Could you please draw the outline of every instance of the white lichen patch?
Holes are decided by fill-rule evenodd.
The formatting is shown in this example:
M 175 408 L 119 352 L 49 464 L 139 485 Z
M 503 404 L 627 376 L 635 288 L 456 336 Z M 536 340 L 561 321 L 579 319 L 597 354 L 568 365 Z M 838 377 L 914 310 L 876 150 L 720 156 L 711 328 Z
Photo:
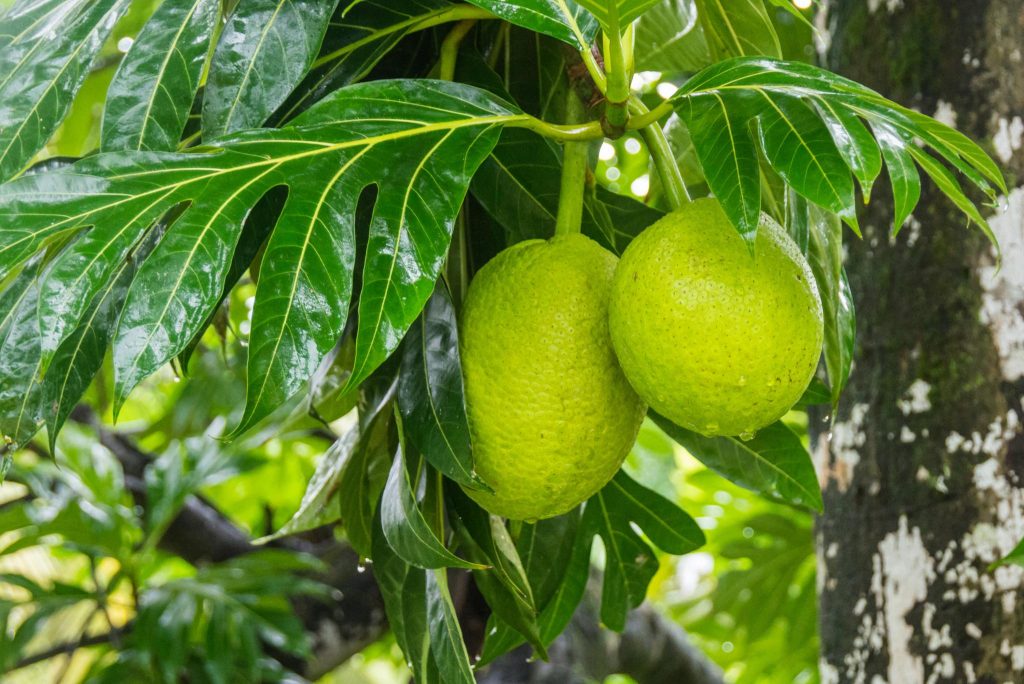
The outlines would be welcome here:
M 864 445 L 866 438 L 863 426 L 869 407 L 864 403 L 857 403 L 852 407 L 848 421 L 836 421 L 828 440 L 819 440 L 816 456 L 816 466 L 825 486 L 829 480 L 833 480 L 840 491 L 846 491 L 852 481 L 854 470 L 860 461 L 859 448 Z
M 903 0 L 868 0 L 868 8 L 870 13 L 876 13 L 884 3 L 887 12 L 892 13 L 904 6 Z
M 921 413 L 929 411 L 932 407 L 929 397 L 931 389 L 931 385 L 921 379 L 917 379 L 910 386 L 898 403 L 900 411 L 905 415 Z
M 956 128 L 957 122 L 957 114 L 951 103 L 939 98 L 933 118 L 953 128 Z
M 997 123 L 997 130 L 993 137 L 993 146 L 998 157 L 1005 163 L 1009 163 L 1016 151 L 1020 149 L 1024 140 L 1024 120 L 1019 116 L 1014 116 L 1011 121 L 1001 117 Z
M 998 203 L 1006 209 L 989 219 L 989 223 L 1001 247 L 1002 257 L 1001 268 L 997 266 L 994 251 L 988 263 L 981 266 L 980 271 L 983 294 L 979 318 L 991 331 L 999 355 L 1003 377 L 1012 382 L 1024 377 L 1024 187 L 1018 187 Z
M 840 674 L 838 668 L 832 665 L 823 659 L 821 659 L 819 663 L 820 678 L 821 684 L 839 684 L 840 680 Z
M 916 627 L 908 622 L 908 615 L 917 605 L 927 599 L 928 586 L 936 577 L 934 562 L 924 545 L 919 528 L 910 529 L 906 516 L 901 516 L 897 530 L 888 534 L 879 545 L 875 560 L 874 574 L 872 584 L 875 592 L 876 605 L 881 606 L 888 638 L 889 663 L 888 674 L 889 682 L 920 682 L 925 680 L 925 669 L 923 660 L 911 650 Z
M 947 452 L 952 453 L 963 452 L 973 454 L 985 454 L 993 457 L 1001 454 L 1006 444 L 1014 438 L 1021 430 L 1020 418 L 1015 410 L 1010 409 L 1005 417 L 997 417 L 989 426 L 984 435 L 978 431 L 973 432 L 969 437 L 954 431 L 947 435 L 945 442 Z M 978 466 L 975 472 L 975 478 L 984 477 L 985 468 L 999 468 L 998 462 L 988 462 Z

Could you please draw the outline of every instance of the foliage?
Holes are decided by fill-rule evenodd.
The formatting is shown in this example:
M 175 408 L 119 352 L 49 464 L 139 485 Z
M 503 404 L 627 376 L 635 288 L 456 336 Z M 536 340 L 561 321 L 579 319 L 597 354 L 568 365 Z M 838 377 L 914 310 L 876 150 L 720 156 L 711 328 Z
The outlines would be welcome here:
M 813 385 L 807 401 L 836 401 L 850 371 L 855 316 L 841 261 L 842 220 L 857 231 L 855 200 L 887 168 L 900 228 L 921 195 L 920 168 L 977 226 L 988 227 L 954 172 L 992 198 L 1006 187 L 991 159 L 961 134 L 861 86 L 789 57 L 775 20 L 798 17 L 778 3 L 687 0 L 509 0 L 360 2 L 163 0 L 14 0 L 0 20 L 0 432 L 26 498 L 0 510 L 12 538 L 4 553 L 40 546 L 74 554 L 85 574 L 70 583 L 4 578 L 21 593 L 0 605 L 4 669 L 35 652 L 34 638 L 70 606 L 90 605 L 84 635 L 103 617 L 115 648 L 101 647 L 88 675 L 97 681 L 276 679 L 288 676 L 270 652 L 303 658 L 308 647 L 285 597 L 321 590 L 303 578 L 314 567 L 309 559 L 270 551 L 200 568 L 172 560 L 157 544 L 182 506 L 198 491 L 228 504 L 257 537 L 335 526 L 361 555 L 372 558 L 394 636 L 420 681 L 471 682 L 474 670 L 525 640 L 542 656 L 572 615 L 585 589 L 595 537 L 604 549 L 601 619 L 619 630 L 670 554 L 687 554 L 705 541 L 697 524 L 654 482 L 623 471 L 592 499 L 564 517 L 513 525 L 473 505 L 456 485 L 484 486 L 473 470 L 456 348 L 458 311 L 468 278 L 491 256 L 519 239 L 550 236 L 559 210 L 562 145 L 642 139 L 658 172 L 641 199 L 613 193 L 590 175 L 584 192 L 582 230 L 617 252 L 688 190 L 716 195 L 739 233 L 752 243 L 761 209 L 778 217 L 805 249 L 825 302 L 827 386 Z M 786 425 L 775 424 L 750 441 L 702 438 L 660 421 L 667 433 L 722 476 L 771 499 L 815 509 L 822 505 L 806 448 Z M 779 554 L 793 552 L 790 570 L 769 580 L 806 588 L 805 551 L 785 514 L 765 513 L 751 524 L 758 540 L 713 541 L 714 549 L 751 565 L 721 581 L 738 587 Z M 463 641 L 446 568 L 470 570 L 493 612 L 478 665 Z M 134 483 L 92 430 L 116 416 L 157 458 Z M 714 608 L 745 623 L 749 640 L 769 629 L 746 602 L 717 597 Z M 622 92 L 636 68 L 664 71 L 674 94 Z M 269 529 L 252 497 L 232 493 L 232 482 L 261 482 L 273 509 Z M 315 467 L 325 423 L 344 432 Z M 37 433 L 44 427 L 60 468 L 47 461 Z M 169 365 L 190 378 L 184 391 L 167 382 Z M 93 405 L 103 419 L 81 422 L 73 408 Z M 129 606 L 119 618 L 109 610 L 115 597 Z M 306 497 L 294 489 L 312 476 Z

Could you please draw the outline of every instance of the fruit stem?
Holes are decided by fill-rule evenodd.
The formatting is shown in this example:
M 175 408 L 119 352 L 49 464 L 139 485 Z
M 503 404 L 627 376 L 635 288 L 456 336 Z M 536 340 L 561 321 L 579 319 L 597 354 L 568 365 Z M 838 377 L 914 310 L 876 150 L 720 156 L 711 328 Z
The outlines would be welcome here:
M 625 129 L 629 116 L 630 83 L 631 77 L 630 73 L 632 40 L 624 41 L 621 29 L 616 22 L 605 30 L 605 39 L 607 74 L 606 106 L 603 121 L 606 135 L 613 138 L 621 136 Z M 631 38 L 631 31 L 627 26 L 627 38 Z M 631 54 L 627 57 L 627 46 Z
M 456 64 L 460 47 L 465 37 L 478 21 L 476 18 L 469 18 L 458 22 L 449 32 L 443 41 L 440 50 L 439 71 L 438 78 L 447 81 L 454 80 Z
M 555 235 L 579 233 L 581 228 L 588 161 L 589 142 L 583 141 L 571 141 L 564 144 L 559 202 L 555 230 Z M 571 121 L 579 120 L 585 113 L 583 104 L 572 88 L 567 91 L 567 118 Z
M 691 200 L 677 162 L 663 130 L 656 119 L 640 129 L 664 188 L 667 200 L 672 210 L 676 210 L 688 204 Z M 643 117 L 651 112 L 638 98 L 634 97 L 630 103 L 630 111 Z

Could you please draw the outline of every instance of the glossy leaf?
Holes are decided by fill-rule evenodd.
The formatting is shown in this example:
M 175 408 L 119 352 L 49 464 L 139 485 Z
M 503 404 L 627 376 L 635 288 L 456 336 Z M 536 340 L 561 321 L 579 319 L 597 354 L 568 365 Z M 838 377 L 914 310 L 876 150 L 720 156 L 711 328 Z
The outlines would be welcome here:
M 711 59 L 704 32 L 698 19 L 698 10 L 696 0 L 661 0 L 662 1 L 642 15 L 636 25 L 635 50 L 636 70 L 641 71 L 656 71 L 668 74 L 694 72 L 710 63 Z
M 832 400 L 832 393 L 828 386 L 821 380 L 815 376 L 798 402 L 797 406 L 804 407 L 817 405 L 830 404 Z
M 1013 550 L 997 562 L 993 564 L 993 568 L 1001 565 L 1012 564 L 1024 567 L 1024 540 L 1022 540 Z
M 755 437 L 747 441 L 734 437 L 705 437 L 675 425 L 660 415 L 651 414 L 655 421 L 668 435 L 704 464 L 735 484 L 769 497 L 806 509 L 821 511 L 823 504 L 816 474 L 810 457 L 797 435 L 780 421 L 759 430 Z
M 770 93 L 762 89 L 761 94 L 767 104 L 759 118 L 759 129 L 761 147 L 769 163 L 787 184 L 809 200 L 840 216 L 857 231 L 854 185 L 844 159 L 839 153 L 828 129 L 822 122 L 818 115 L 797 99 Z
M 209 326 L 222 327 L 218 332 L 223 343 L 224 336 L 222 332 L 227 310 L 229 293 L 249 271 L 255 283 L 258 270 L 256 261 L 280 216 L 287 194 L 287 187 L 277 187 L 272 189 L 255 204 L 246 217 L 222 287 L 219 302 L 201 325 L 184 350 L 177 356 L 182 369 L 187 371 L 193 354 L 201 343 Z M 171 223 L 166 216 L 163 221 Z
M 364 0 L 352 6 L 348 1 L 340 3 L 328 25 L 320 55 L 315 61 L 312 68 L 299 85 L 271 118 L 273 125 L 286 123 L 332 91 L 360 80 L 407 35 L 445 20 L 456 10 L 448 0 Z
M 866 127 L 856 115 L 825 100 L 819 100 L 814 103 L 822 121 L 828 129 L 839 153 L 860 183 L 865 201 L 870 197 L 872 185 L 882 170 L 882 159 L 879 147 Z
M 354 159 L 333 173 L 322 194 L 312 197 L 289 194 L 264 251 L 261 261 L 248 350 L 246 408 L 234 435 L 241 433 L 272 412 L 282 401 L 295 393 L 316 370 L 323 358 L 337 342 L 347 319 L 352 292 L 352 275 L 355 264 L 354 198 L 342 180 Z
M 599 24 L 592 15 L 586 11 L 587 2 L 582 2 L 571 0 L 467 0 L 472 4 L 486 9 L 495 15 L 513 24 L 553 37 L 569 44 L 579 50 L 588 49 Z M 658 0 L 625 0 L 624 4 L 635 4 L 640 1 L 651 5 Z
M 711 54 L 717 58 L 760 55 L 781 58 L 782 52 L 778 36 L 762 0 L 696 0 L 697 11 Z
M 251 206 L 271 188 L 287 184 L 290 204 L 279 222 L 281 247 L 292 249 L 307 236 L 312 248 L 322 248 L 318 235 L 338 245 L 321 224 L 328 199 L 336 221 L 351 221 L 360 192 L 369 184 L 379 185 L 365 261 L 352 386 L 367 377 L 394 349 L 428 297 L 444 260 L 455 216 L 472 173 L 496 141 L 500 125 L 524 117 L 487 94 L 464 85 L 425 81 L 378 81 L 338 91 L 296 120 L 295 128 L 245 133 L 194 153 L 123 152 L 90 156 L 68 170 L 33 175 L 0 187 L 0 264 L 11 269 L 51 236 L 90 225 L 95 227 L 62 258 L 97 265 L 60 280 L 79 287 L 80 297 L 52 315 L 42 314 L 48 340 L 58 328 L 63 336 L 77 324 L 86 305 L 105 280 L 99 276 L 119 263 L 118 257 L 160 213 L 183 202 L 191 202 L 140 269 L 130 289 L 113 345 L 117 404 L 143 378 L 185 349 L 219 301 L 243 220 Z M 305 270 L 295 279 L 308 278 L 310 299 L 303 302 L 301 324 L 310 341 L 303 345 L 272 345 L 255 345 L 252 356 L 270 373 L 260 408 L 282 401 L 299 389 L 340 335 L 347 307 L 332 298 L 352 273 L 330 272 L 330 283 L 321 276 L 326 270 Z M 256 308 L 270 319 L 298 305 L 298 299 L 263 301 L 257 296 Z M 263 265 L 264 293 L 276 283 L 269 263 Z M 378 117 L 366 120 L 363 107 L 372 100 Z
M 608 485 L 586 502 L 565 569 L 552 594 L 546 601 L 539 620 L 542 642 L 548 645 L 564 630 L 583 596 L 589 575 L 590 552 L 595 534 L 600 536 L 605 548 L 605 564 L 601 598 L 601 620 L 604 625 L 617 631 L 624 629 L 627 612 L 642 602 L 659 565 L 655 553 L 634 527 L 640 529 L 657 547 L 674 554 L 688 553 L 704 544 L 705 538 L 696 522 L 671 501 L 637 483 L 621 470 Z M 482 662 L 486 662 L 514 647 L 521 641 L 507 630 L 485 646 Z
M 478 569 L 483 566 L 460 559 L 448 550 L 432 529 L 420 508 L 419 493 L 422 489 L 436 487 L 436 482 L 432 482 L 433 474 L 419 455 L 407 456 L 400 448 L 392 466 L 380 505 L 382 526 L 389 545 L 406 562 L 425 569 L 452 567 Z
M 155 196 L 128 200 L 119 208 L 125 218 L 123 225 L 97 228 L 82 235 L 71 248 L 61 253 L 43 280 L 39 311 L 40 319 L 49 323 L 42 328 L 41 346 L 43 355 L 44 367 L 48 367 L 51 357 L 79 324 L 96 294 L 110 279 L 151 224 L 167 209 L 163 204 L 171 194 L 170 190 L 156 192 Z
M 46 34 L 47 29 L 79 11 L 85 0 L 70 1 L 66 0 L 17 0 L 8 6 L 0 16 L 0 50 L 12 45 L 29 46 L 38 38 Z
M 161 4 L 140 33 L 121 63 L 108 89 L 102 124 L 101 149 L 107 151 L 127 149 L 172 151 L 177 148 L 199 85 L 213 33 L 219 16 L 220 4 L 219 0 L 167 0 Z
M 475 680 L 459 624 L 448 588 L 446 570 L 441 569 L 426 572 L 426 615 L 431 644 L 431 653 L 436 663 L 442 682 L 456 684 L 473 684 Z
M 959 183 L 950 171 L 931 156 L 916 147 L 911 147 L 909 150 L 914 159 L 936 185 L 969 219 L 980 227 L 992 243 L 999 247 L 994 233 L 975 205 L 964 193 Z
M 446 286 L 440 281 L 420 316 L 406 335 L 397 391 L 397 403 L 402 415 L 406 438 L 431 465 L 450 479 L 475 489 L 490 489 L 474 472 L 458 344 L 458 335 L 455 311 Z
M 742 131 L 737 135 L 737 123 L 757 122 L 762 150 L 774 170 L 806 198 L 840 215 L 856 230 L 851 172 L 868 187 L 878 168 L 873 146 L 860 119 L 864 119 L 875 133 L 875 141 L 892 173 L 899 222 L 903 221 L 919 195 L 916 170 L 908 158 L 919 158 L 923 153 L 914 140 L 931 149 L 992 198 L 995 187 L 1006 187 L 997 166 L 977 145 L 946 125 L 892 103 L 864 86 L 807 64 L 762 58 L 743 57 L 722 61 L 695 74 L 671 99 L 688 126 L 707 181 L 740 234 L 751 240 L 751 220 L 761 201 L 752 199 L 755 178 L 759 179 L 758 158 Z M 991 235 L 983 218 L 964 200 L 958 184 L 951 183 L 947 168 L 930 156 L 921 163 L 959 207 Z
M 831 402 L 834 408 L 838 403 L 840 395 L 845 388 L 851 370 L 854 351 L 856 322 L 853 298 L 842 263 L 842 228 L 838 219 L 812 207 L 809 211 L 810 222 L 810 247 L 807 254 L 822 302 L 824 325 L 824 354 L 831 391 Z
M 677 107 L 680 118 L 685 122 L 709 187 L 721 204 L 724 211 L 744 239 L 752 245 L 760 222 L 761 186 L 757 148 L 748 127 L 750 107 L 737 98 L 729 103 L 718 93 L 693 95 Z
M 640 485 L 621 470 L 607 486 L 587 503 L 583 523 L 584 532 L 591 529 L 603 539 L 605 550 L 605 569 L 602 589 L 601 612 L 602 623 L 613 630 L 622 631 L 625 626 L 626 613 L 643 602 L 648 586 L 658 567 L 657 559 L 647 543 L 635 532 L 631 524 L 636 524 L 654 544 L 665 551 L 678 555 L 688 553 L 705 544 L 705 538 L 695 521 L 672 502 Z
M 474 571 L 475 582 L 494 613 L 524 636 L 543 657 L 546 653 L 545 647 L 540 638 L 537 622 L 537 609 L 528 577 L 516 546 L 502 518 L 489 514 L 466 496 L 458 486 L 446 486 L 445 499 L 453 513 L 453 525 L 462 531 L 464 539 L 475 552 L 475 559 L 490 566 L 487 570 Z
M 338 493 L 340 481 L 353 453 L 359 444 L 360 430 L 355 426 L 327 449 L 317 462 L 316 468 L 308 483 L 298 508 L 291 518 L 279 529 L 271 535 L 257 541 L 264 543 L 291 534 L 316 528 L 336 521 L 340 515 L 336 506 L 332 506 Z
M 0 182 L 19 174 L 45 144 L 67 114 L 76 93 L 89 72 L 89 67 L 116 22 L 128 5 L 127 0 L 97 0 L 93 2 L 73 0 L 57 5 L 47 2 L 17 5 L 3 20 L 5 37 L 0 43 L 0 137 Z M 9 18 L 12 26 L 6 29 Z
M 509 244 L 527 239 L 548 238 L 554 233 L 561 174 L 561 148 L 526 129 L 505 129 L 498 143 L 476 173 L 471 184 L 473 195 L 506 231 Z M 555 100 L 566 96 L 565 71 L 567 67 L 563 53 L 551 49 L 556 45 L 535 35 L 523 37 L 524 44 L 516 46 L 535 56 L 536 62 L 517 62 L 530 78 L 520 83 L 521 73 L 508 84 L 519 96 L 514 98 L 499 77 L 477 55 L 462 55 L 458 74 L 460 79 L 486 89 L 507 100 L 513 99 L 542 118 L 551 118 Z M 593 190 L 585 194 L 581 231 L 615 252 L 621 253 L 633 238 L 664 214 L 628 196 L 616 194 L 596 184 Z M 539 82 L 541 93 L 536 93 Z
M 408 564 L 393 551 L 384 536 L 378 516 L 373 529 L 372 556 L 374 560 L 374 577 L 380 589 L 391 631 L 418 681 L 430 681 L 426 674 L 430 665 L 430 637 L 427 626 L 425 585 L 427 571 Z
M 786 196 L 786 219 L 785 226 L 789 234 L 805 256 L 808 252 L 810 235 L 810 225 L 809 208 L 806 199 L 790 189 Z
M 425 684 L 433 682 L 463 682 L 468 684 L 474 681 L 468 656 L 448 589 L 444 570 L 425 570 L 408 564 L 391 549 L 383 533 L 379 517 L 374 527 L 373 542 L 374 574 L 383 598 L 390 628 L 413 671 L 416 680 Z
M 32 279 L 16 297 L 16 303 L 4 317 L 5 321 L 0 327 L 0 442 L 13 452 L 24 445 L 37 432 L 43 421 L 41 352 L 39 344 L 40 334 L 39 320 L 36 314 L 40 291 L 38 280 Z
M 894 217 L 893 234 L 898 233 L 919 201 L 921 192 L 920 177 L 908 148 L 909 144 L 904 142 L 895 129 L 885 122 L 874 122 L 873 129 L 888 171 L 894 199 Z
M 204 95 L 202 115 L 204 140 L 209 140 L 224 134 L 261 126 L 286 99 L 296 85 L 302 80 L 319 51 L 327 24 L 339 0 L 248 0 L 238 4 L 223 29 L 213 57 Z
M 361 400 L 359 410 L 359 438 L 340 475 L 338 494 L 339 511 L 349 543 L 362 557 L 370 557 L 373 533 L 373 523 L 381 493 L 385 485 L 393 459 L 395 446 L 391 437 L 392 430 L 393 402 L 395 384 L 392 380 L 377 384 L 372 377 L 361 389 Z
M 648 10 L 658 4 L 661 0 L 577 0 L 578 4 L 592 13 L 606 32 L 624 32 L 632 22 Z
M 577 541 L 582 511 L 578 508 L 568 513 L 532 524 L 524 523 L 516 541 L 516 547 L 529 581 L 536 607 L 545 612 L 549 624 L 560 622 L 564 614 L 571 616 L 577 604 L 563 597 L 575 595 L 575 582 L 580 580 L 575 575 L 567 582 L 567 574 L 571 568 L 581 567 L 577 557 L 589 557 L 590 539 Z M 514 648 L 523 642 L 525 636 L 495 614 L 488 621 L 484 645 L 479 663 L 481 667 Z M 539 635 L 542 644 L 551 643 L 553 628 L 548 627 L 549 638 Z M 586 571 L 581 582 L 586 583 Z M 538 631 L 542 628 L 538 621 Z
M 42 387 L 47 430 L 51 453 L 56 454 L 56 438 L 72 410 L 78 403 L 101 368 L 108 345 L 114 331 L 124 298 L 136 269 L 136 264 L 132 258 L 127 258 L 110 276 L 105 286 L 99 290 L 79 326 L 58 347 L 46 371 Z

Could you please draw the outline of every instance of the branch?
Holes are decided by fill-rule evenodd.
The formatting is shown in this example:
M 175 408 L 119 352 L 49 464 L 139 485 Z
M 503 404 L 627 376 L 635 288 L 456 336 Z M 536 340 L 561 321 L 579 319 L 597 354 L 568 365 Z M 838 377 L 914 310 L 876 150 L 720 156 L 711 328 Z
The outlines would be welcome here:
M 74 641 L 64 642 L 40 652 L 23 658 L 4 671 L 8 673 L 33 665 L 61 655 L 71 654 L 79 649 L 109 643 L 116 637 L 112 631 L 90 636 L 84 636 Z M 130 628 L 131 622 L 119 629 L 122 634 Z

